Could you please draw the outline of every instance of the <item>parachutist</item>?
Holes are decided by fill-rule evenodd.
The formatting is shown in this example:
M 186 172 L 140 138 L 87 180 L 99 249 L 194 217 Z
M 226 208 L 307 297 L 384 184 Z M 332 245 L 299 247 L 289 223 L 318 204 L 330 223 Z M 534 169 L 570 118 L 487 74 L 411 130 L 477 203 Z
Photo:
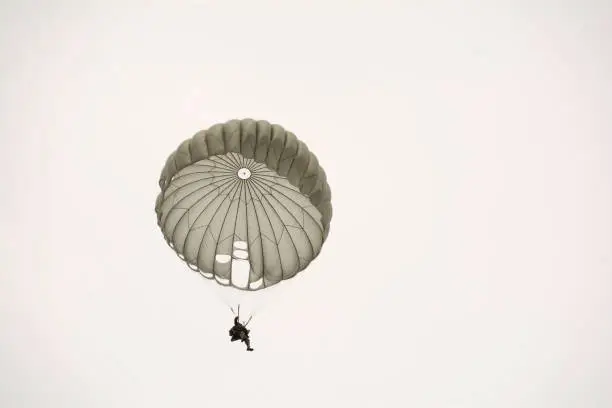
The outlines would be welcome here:
M 234 326 L 229 330 L 229 334 L 232 342 L 239 340 L 245 343 L 247 347 L 247 351 L 251 351 L 255 350 L 250 346 L 250 341 L 249 336 L 250 330 L 247 329 L 246 326 L 239 322 L 239 316 L 235 316 L 234 321 Z

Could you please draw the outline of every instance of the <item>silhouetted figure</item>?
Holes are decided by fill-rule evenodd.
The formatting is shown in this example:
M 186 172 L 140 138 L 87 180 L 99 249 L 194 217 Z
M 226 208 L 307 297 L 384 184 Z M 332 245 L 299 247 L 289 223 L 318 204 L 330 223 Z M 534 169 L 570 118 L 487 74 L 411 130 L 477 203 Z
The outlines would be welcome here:
M 229 334 L 232 342 L 240 340 L 246 344 L 248 351 L 253 351 L 254 349 L 250 347 L 250 342 L 249 335 L 250 331 L 246 327 L 246 326 L 239 322 L 239 316 L 234 317 L 234 326 L 229 330 Z

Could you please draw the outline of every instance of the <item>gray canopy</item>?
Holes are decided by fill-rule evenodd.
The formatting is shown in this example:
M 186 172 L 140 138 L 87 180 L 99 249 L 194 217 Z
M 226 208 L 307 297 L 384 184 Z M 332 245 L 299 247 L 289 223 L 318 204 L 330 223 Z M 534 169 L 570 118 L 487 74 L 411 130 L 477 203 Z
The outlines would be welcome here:
M 328 234 L 332 215 L 331 194 L 325 173 L 314 154 L 292 133 L 275 124 L 247 119 L 214 125 L 186 140 L 169 156 L 162 171 L 159 183 L 161 190 L 156 202 L 157 221 L 167 242 L 187 265 L 207 278 L 214 279 L 220 284 L 246 290 L 262 289 L 294 276 L 305 268 L 319 253 Z M 246 266 L 247 274 L 238 279 L 237 265 Z

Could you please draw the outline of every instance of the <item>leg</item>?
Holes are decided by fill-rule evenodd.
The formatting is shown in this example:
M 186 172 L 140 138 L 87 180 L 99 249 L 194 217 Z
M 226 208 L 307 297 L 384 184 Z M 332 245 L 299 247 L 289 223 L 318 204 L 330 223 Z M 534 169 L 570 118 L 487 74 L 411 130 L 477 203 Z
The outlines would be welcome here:
M 252 351 L 255 349 L 251 348 L 250 344 L 250 340 L 247 338 L 243 340 L 245 343 L 247 347 L 247 351 Z

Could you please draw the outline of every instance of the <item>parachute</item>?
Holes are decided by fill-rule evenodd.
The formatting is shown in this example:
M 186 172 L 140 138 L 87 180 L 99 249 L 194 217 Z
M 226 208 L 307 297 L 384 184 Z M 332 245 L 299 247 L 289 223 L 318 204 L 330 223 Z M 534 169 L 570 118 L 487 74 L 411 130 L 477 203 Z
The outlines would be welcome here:
M 166 161 L 159 180 L 160 191 L 155 204 L 158 225 L 167 243 L 191 269 L 223 286 L 250 292 L 269 288 L 296 275 L 307 267 L 319 254 L 328 235 L 332 216 L 331 193 L 324 171 L 315 155 L 296 136 L 279 125 L 260 120 L 244 119 L 217 124 L 182 142 Z

